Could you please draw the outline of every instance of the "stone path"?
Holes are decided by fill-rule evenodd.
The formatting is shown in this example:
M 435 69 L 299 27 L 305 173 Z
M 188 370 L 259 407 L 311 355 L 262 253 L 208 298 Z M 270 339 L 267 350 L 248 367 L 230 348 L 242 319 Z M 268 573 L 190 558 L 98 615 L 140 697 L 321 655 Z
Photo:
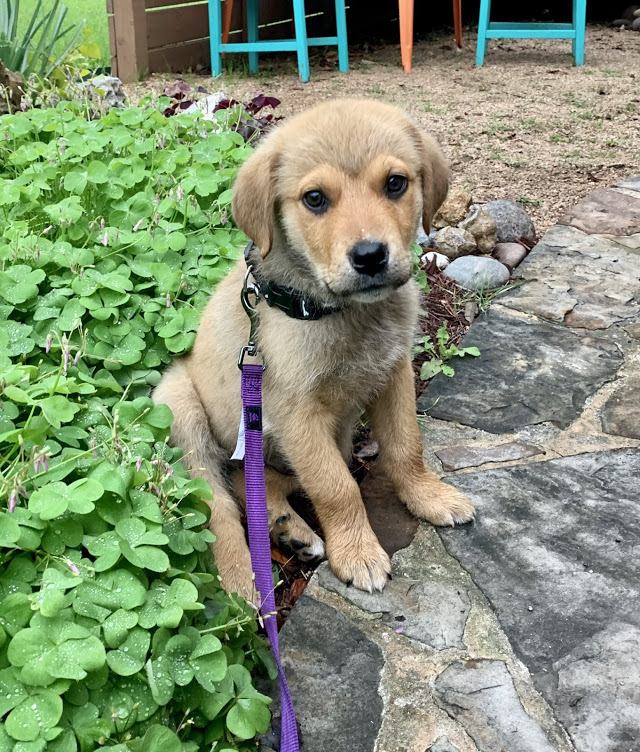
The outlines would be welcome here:
M 640 752 L 640 185 L 640 176 L 588 196 L 540 241 L 517 271 L 525 284 L 501 296 L 470 330 L 463 345 L 480 347 L 481 358 L 455 363 L 455 378 L 436 377 L 418 401 L 425 442 L 425 462 L 474 499 L 479 512 L 475 525 L 440 531 L 399 514 L 393 494 L 374 479 L 362 487 L 375 529 L 393 557 L 393 579 L 383 593 L 371 596 L 341 584 L 323 564 L 296 606 L 282 633 L 284 660 L 303 731 L 305 752 Z

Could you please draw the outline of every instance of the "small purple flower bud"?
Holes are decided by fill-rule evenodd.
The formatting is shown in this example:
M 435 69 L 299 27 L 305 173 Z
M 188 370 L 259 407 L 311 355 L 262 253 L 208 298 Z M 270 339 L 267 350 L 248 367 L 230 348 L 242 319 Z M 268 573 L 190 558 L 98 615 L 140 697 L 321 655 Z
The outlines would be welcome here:
M 166 302 L 166 307 L 169 308 L 171 307 L 171 302 L 170 295 L 171 294 L 167 293 Z
M 81 355 L 81 351 L 79 349 L 73 359 L 73 365 L 77 365 Z
M 48 470 L 48 460 L 46 454 L 41 455 L 41 463 L 44 471 L 47 472 Z
M 40 469 L 40 458 L 38 454 L 34 459 L 33 468 L 34 466 L 34 471 L 36 474 L 39 473 Z
M 76 576 L 80 576 L 80 571 L 76 564 L 69 559 L 66 559 L 66 562 L 69 568 Z
M 177 199 L 178 201 L 182 201 L 184 197 L 184 195 L 182 187 L 179 185 L 177 189 Z
M 142 459 L 143 458 L 139 457 L 136 463 L 136 471 L 140 471 L 142 463 Z
M 51 348 L 52 342 L 52 335 L 50 334 L 49 333 L 46 339 L 45 348 L 46 353 L 49 353 Z
M 105 223 L 104 218 L 101 218 L 100 227 L 101 232 L 104 231 L 105 227 Z
M 133 230 L 133 232 L 137 232 L 140 227 L 142 223 L 143 219 L 142 218 L 134 225 Z
M 222 225 L 226 225 L 228 222 L 228 215 L 226 209 L 223 209 L 220 220 Z
M 67 371 L 69 362 L 70 354 L 68 348 L 65 348 L 63 352 L 64 363 L 63 366 L 63 375 L 67 376 Z
M 15 490 L 13 490 L 10 496 L 8 510 L 11 513 L 13 513 L 15 509 L 17 500 L 17 494 Z
M 108 233 L 105 231 L 104 235 L 101 242 L 102 242 L 103 246 L 105 246 L 105 248 L 108 244 Z

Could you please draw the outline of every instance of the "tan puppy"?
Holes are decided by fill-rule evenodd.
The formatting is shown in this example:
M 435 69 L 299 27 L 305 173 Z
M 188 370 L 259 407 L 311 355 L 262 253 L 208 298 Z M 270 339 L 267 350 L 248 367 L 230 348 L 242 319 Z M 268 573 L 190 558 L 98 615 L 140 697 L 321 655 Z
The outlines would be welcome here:
M 416 420 L 411 352 L 418 311 L 418 292 L 412 280 L 411 247 L 421 216 L 425 229 L 448 191 L 448 169 L 434 140 L 422 134 L 400 110 L 375 101 L 331 100 L 286 121 L 267 137 L 240 170 L 234 187 L 233 214 L 238 225 L 258 247 L 252 255 L 257 279 L 289 287 L 326 312 L 319 320 L 300 320 L 259 301 L 257 339 L 264 364 L 264 430 L 269 515 L 272 538 L 293 548 L 303 560 L 324 555 L 323 543 L 289 505 L 287 495 L 300 486 L 312 501 L 323 530 L 329 564 L 339 578 L 369 592 L 385 587 L 391 562 L 371 529 L 358 488 L 347 467 L 354 423 L 364 409 L 379 444 L 382 467 L 411 513 L 440 526 L 470 521 L 475 513 L 469 499 L 424 468 L 422 443 Z M 249 321 L 239 301 L 246 264 L 241 261 L 220 285 L 205 309 L 193 351 L 168 369 L 154 394 L 154 401 L 169 405 L 175 417 L 171 439 L 184 450 L 184 460 L 192 472 L 208 480 L 214 491 L 210 526 L 216 538 L 213 548 L 224 588 L 252 598 L 252 572 L 238 501 L 242 501 L 243 474 L 228 462 L 237 438 L 241 407 L 238 353 L 249 337 Z

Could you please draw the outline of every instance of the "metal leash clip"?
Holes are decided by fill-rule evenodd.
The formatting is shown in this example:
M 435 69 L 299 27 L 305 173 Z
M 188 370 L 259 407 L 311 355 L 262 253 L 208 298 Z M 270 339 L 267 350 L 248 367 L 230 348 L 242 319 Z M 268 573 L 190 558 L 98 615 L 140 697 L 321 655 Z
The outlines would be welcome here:
M 255 341 L 255 335 L 257 320 L 257 315 L 256 306 L 260 299 L 260 289 L 255 279 L 249 281 L 253 271 L 253 266 L 249 265 L 246 272 L 241 293 L 241 299 L 243 307 L 250 320 L 250 328 L 249 339 L 246 345 L 242 347 L 238 360 L 238 368 L 242 370 L 243 363 L 246 356 L 253 357 L 258 357 L 258 347 Z M 253 296 L 253 303 L 250 297 Z

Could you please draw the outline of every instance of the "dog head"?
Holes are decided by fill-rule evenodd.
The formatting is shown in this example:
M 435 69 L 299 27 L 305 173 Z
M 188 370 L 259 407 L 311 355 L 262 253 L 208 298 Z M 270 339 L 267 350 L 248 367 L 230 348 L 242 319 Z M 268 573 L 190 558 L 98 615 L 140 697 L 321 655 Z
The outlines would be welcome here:
M 294 254 L 313 277 L 317 287 L 334 298 L 364 302 L 380 299 L 409 280 L 412 270 L 411 247 L 421 217 L 427 233 L 434 214 L 446 196 L 448 188 L 448 168 L 434 140 L 420 133 L 407 116 L 394 107 L 371 100 L 329 100 L 287 121 L 270 134 L 241 168 L 234 187 L 233 212 L 237 224 L 259 247 L 263 257 L 281 245 L 288 255 Z

